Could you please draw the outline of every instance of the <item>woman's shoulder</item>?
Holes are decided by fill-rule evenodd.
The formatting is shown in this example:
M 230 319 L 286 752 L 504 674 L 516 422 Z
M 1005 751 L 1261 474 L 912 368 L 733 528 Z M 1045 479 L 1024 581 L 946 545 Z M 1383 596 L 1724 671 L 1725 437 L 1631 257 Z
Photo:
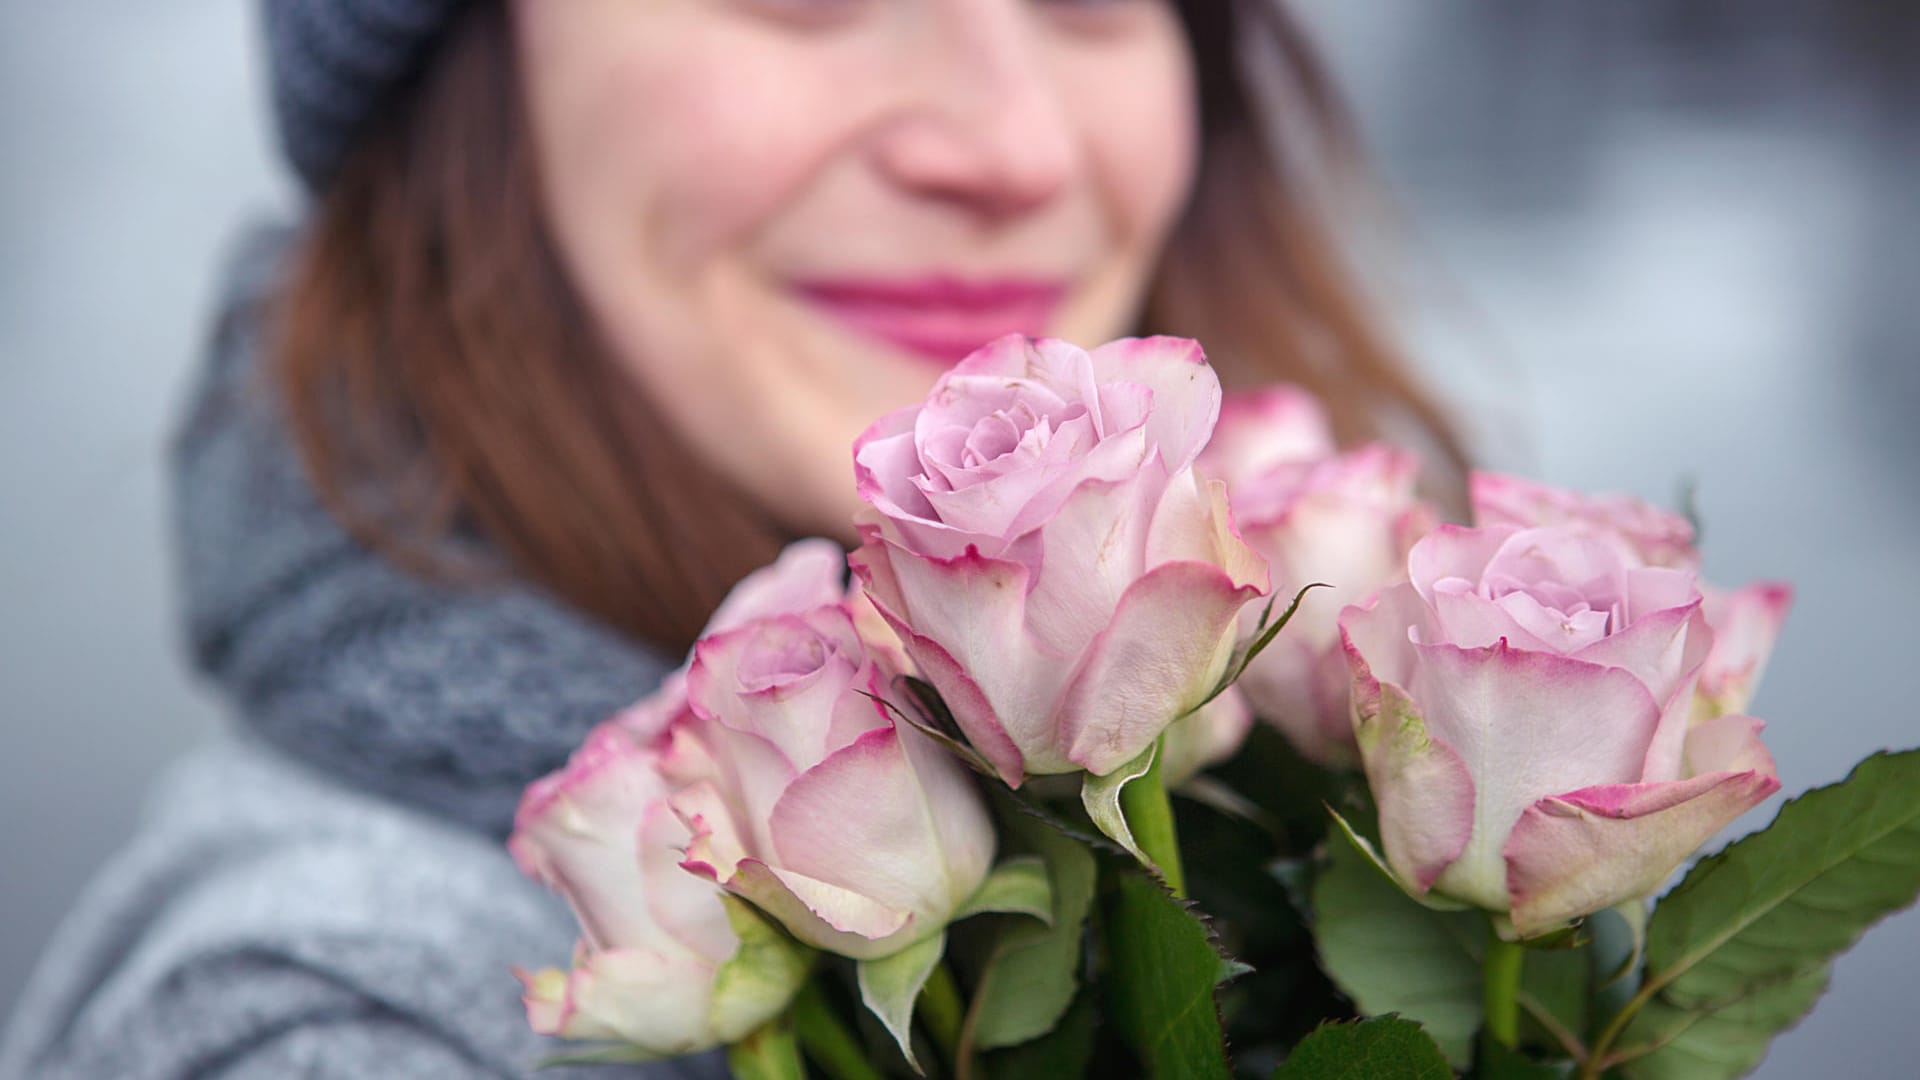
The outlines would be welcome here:
M 337 785 L 251 744 L 224 740 L 183 760 L 157 785 L 146 825 L 88 889 L 49 946 L 0 1047 L 0 1077 L 377 1076 L 518 1076 L 556 1049 L 527 1028 L 512 967 L 565 963 L 576 930 L 564 906 L 519 875 L 497 840 Z

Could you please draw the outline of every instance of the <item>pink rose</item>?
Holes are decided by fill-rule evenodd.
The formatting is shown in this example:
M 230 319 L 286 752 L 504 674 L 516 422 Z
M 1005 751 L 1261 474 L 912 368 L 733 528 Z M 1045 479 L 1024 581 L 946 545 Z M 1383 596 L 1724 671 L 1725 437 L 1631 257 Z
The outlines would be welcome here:
M 1272 384 L 1255 390 L 1228 394 L 1223 399 L 1218 422 L 1197 463 L 1203 474 L 1226 481 L 1230 495 L 1236 487 L 1254 482 L 1270 469 L 1333 457 L 1338 451 L 1332 432 L 1331 420 L 1319 400 L 1303 389 L 1287 384 Z
M 1682 516 L 1628 495 L 1593 496 L 1509 476 L 1477 472 L 1470 478 L 1475 524 L 1530 526 L 1568 524 L 1617 547 L 1638 564 L 1698 570 L 1701 562 L 1692 525 Z M 1698 719 L 1746 711 L 1792 602 L 1792 588 L 1784 582 L 1760 581 L 1731 592 L 1703 582 L 1704 614 L 1715 638 L 1700 675 L 1694 713 Z
M 1732 714 L 1690 725 L 1694 686 L 1712 642 L 1693 575 L 1687 570 L 1643 565 L 1617 543 L 1577 524 L 1540 528 L 1442 526 L 1412 548 L 1409 582 L 1387 587 L 1371 603 L 1344 611 L 1341 626 L 1353 674 L 1356 734 L 1378 809 L 1386 862 L 1403 886 L 1509 915 L 1516 933 L 1529 937 L 1591 912 L 1650 894 L 1702 842 L 1778 788 L 1776 770 L 1753 718 Z
M 1510 525 L 1525 527 L 1569 524 L 1621 547 L 1643 565 L 1698 570 L 1700 563 L 1693 526 L 1681 515 L 1625 494 L 1591 495 L 1504 474 L 1474 472 L 1469 479 L 1474 524 L 1481 526 Z
M 682 1054 L 737 1040 L 782 1011 L 806 975 L 806 960 L 797 950 L 779 950 L 777 932 L 763 927 L 759 936 L 775 951 L 759 950 L 753 965 L 733 962 L 742 953 L 740 928 L 755 934 L 754 917 L 729 911 L 721 891 L 677 866 L 690 834 L 668 804 L 666 785 L 656 770 L 657 753 L 642 746 L 624 726 L 610 722 L 596 729 L 563 769 L 531 785 L 521 803 L 509 847 L 521 870 L 565 895 L 584 931 L 571 970 L 516 971 L 523 983 L 530 1025 L 544 1035 L 625 1042 L 659 1057 Z M 785 963 L 765 964 L 768 955 L 779 955 Z
M 1340 610 L 1404 575 L 1408 549 L 1439 520 L 1434 510 L 1413 495 L 1420 464 L 1412 455 L 1377 443 L 1339 455 L 1326 435 L 1328 425 L 1316 401 L 1300 390 L 1279 386 L 1250 395 L 1229 396 L 1214 438 L 1197 465 L 1204 474 L 1224 478 L 1241 535 L 1268 561 L 1275 592 L 1284 597 L 1315 581 L 1332 587 L 1307 593 L 1289 624 L 1249 666 L 1238 682 L 1258 715 L 1277 726 L 1303 755 L 1325 765 L 1351 765 L 1359 760 L 1350 717 L 1350 679 L 1337 625 Z M 1250 630 L 1258 611 L 1242 611 L 1243 628 Z
M 875 698 L 885 693 L 887 680 L 869 657 L 844 603 L 795 614 L 771 616 L 700 640 L 685 680 L 688 715 L 672 725 L 660 769 L 672 786 L 671 805 L 692 832 L 681 866 L 736 893 L 780 921 L 802 942 L 858 959 L 881 958 L 943 931 L 958 907 L 978 890 L 990 867 L 996 841 L 987 812 L 963 767 L 925 736 L 893 718 Z
M 866 506 L 857 519 L 865 543 L 851 558 L 856 574 L 922 674 L 940 692 L 966 737 L 1011 785 L 1026 775 L 1086 771 L 1103 776 L 1144 752 L 1171 722 L 1203 699 L 1223 673 L 1237 641 L 1237 614 L 1267 584 L 1264 564 L 1235 534 L 1221 485 L 1199 481 L 1191 466 L 1213 427 L 1221 399 L 1217 380 L 1195 342 L 1165 338 L 1117 341 L 1088 353 L 1063 342 L 1009 336 L 974 353 L 941 378 L 926 403 L 884 417 L 854 443 L 856 475 Z

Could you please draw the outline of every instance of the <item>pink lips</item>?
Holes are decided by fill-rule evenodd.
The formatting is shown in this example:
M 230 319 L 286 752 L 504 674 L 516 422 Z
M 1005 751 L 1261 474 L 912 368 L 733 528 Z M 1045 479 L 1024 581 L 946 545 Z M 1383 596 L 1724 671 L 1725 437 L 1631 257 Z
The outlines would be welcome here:
M 961 279 L 944 275 L 913 279 L 839 279 L 806 281 L 797 288 L 803 297 L 848 328 L 943 365 L 952 364 L 986 343 L 1009 333 L 1042 336 L 1066 292 L 1065 284 L 1029 279 Z

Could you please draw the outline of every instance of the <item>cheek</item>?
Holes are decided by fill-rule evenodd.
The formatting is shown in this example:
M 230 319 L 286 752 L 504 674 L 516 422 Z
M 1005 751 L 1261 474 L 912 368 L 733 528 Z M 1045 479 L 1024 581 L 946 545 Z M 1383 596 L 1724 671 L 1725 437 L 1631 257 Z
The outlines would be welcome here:
M 1119 238 L 1129 250 L 1156 249 L 1190 195 L 1198 158 L 1198 105 L 1191 60 L 1182 35 L 1169 14 L 1166 32 L 1128 46 L 1125 57 L 1083 57 L 1075 67 L 1070 99 L 1086 137 L 1091 169 Z M 1127 71 L 1127 78 L 1114 78 L 1115 71 Z
M 528 26 L 529 95 L 550 216 L 589 278 L 620 272 L 622 296 L 636 271 L 662 285 L 684 285 L 715 256 L 740 247 L 806 180 L 831 139 L 808 126 L 768 41 L 683 5 L 642 4 L 619 13 L 534 13 Z M 606 292 L 609 282 L 588 280 L 588 292 Z M 569 5 L 605 7 L 596 0 L 568 0 Z

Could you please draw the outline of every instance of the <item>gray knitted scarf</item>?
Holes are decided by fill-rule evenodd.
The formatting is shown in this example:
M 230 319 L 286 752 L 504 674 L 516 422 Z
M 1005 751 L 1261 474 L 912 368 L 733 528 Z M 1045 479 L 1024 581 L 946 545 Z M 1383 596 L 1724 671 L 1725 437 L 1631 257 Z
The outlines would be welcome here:
M 344 533 L 319 505 L 259 372 L 265 299 L 272 294 L 290 237 L 283 229 L 250 234 L 236 255 L 206 365 L 176 437 L 173 455 L 175 525 L 193 662 L 229 696 L 240 722 L 285 752 L 356 786 L 502 836 L 508 831 L 522 787 L 561 763 L 592 725 L 654 688 L 671 663 L 527 586 L 464 588 L 419 580 L 380 560 Z

